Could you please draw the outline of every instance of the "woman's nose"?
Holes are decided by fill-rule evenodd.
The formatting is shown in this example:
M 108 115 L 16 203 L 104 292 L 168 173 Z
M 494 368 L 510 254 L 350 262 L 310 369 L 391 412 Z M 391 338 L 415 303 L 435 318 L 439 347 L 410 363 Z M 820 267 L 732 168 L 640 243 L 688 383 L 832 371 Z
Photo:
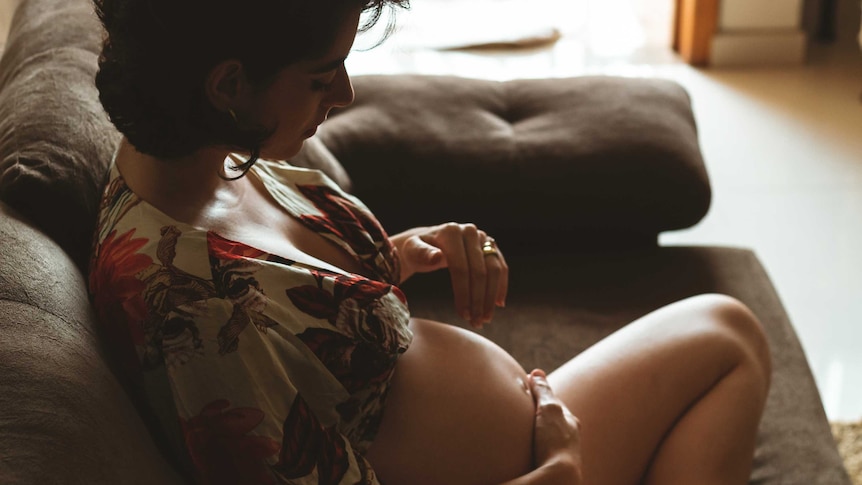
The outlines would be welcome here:
M 330 90 L 329 95 L 326 100 L 328 105 L 332 107 L 346 107 L 352 103 L 355 95 L 350 77 L 343 65 L 337 75 L 334 88 Z

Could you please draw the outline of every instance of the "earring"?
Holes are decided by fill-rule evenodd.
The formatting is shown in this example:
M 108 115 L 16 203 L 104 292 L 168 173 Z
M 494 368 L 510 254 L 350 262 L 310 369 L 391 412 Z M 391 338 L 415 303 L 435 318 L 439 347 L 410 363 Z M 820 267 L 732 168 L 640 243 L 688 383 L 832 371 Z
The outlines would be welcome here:
M 230 115 L 234 123 L 238 125 L 238 119 L 236 114 L 234 110 L 229 108 L 228 111 L 229 115 Z

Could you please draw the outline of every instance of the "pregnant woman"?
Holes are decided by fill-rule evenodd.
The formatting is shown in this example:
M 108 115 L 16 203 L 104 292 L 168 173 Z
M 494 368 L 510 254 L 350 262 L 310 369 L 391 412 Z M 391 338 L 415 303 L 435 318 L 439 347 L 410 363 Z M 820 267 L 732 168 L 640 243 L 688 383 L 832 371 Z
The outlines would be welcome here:
M 344 63 L 357 33 L 376 23 L 384 9 L 406 4 L 404 0 L 100 0 L 95 3 L 106 32 L 97 83 L 102 103 L 123 137 L 106 183 L 92 260 L 90 291 L 107 339 L 132 393 L 166 452 L 189 479 L 202 484 L 638 484 L 742 484 L 748 482 L 757 427 L 769 387 L 770 357 L 759 323 L 741 303 L 724 296 L 706 295 L 679 302 L 641 318 L 546 376 L 542 370 L 526 371 L 504 351 L 481 336 L 447 324 L 411 318 L 399 284 L 415 273 L 448 269 L 459 313 L 477 328 L 487 323 L 506 299 L 508 268 L 495 240 L 472 224 L 444 223 L 388 236 L 365 206 L 319 172 L 287 164 L 333 108 L 350 105 L 354 95 Z

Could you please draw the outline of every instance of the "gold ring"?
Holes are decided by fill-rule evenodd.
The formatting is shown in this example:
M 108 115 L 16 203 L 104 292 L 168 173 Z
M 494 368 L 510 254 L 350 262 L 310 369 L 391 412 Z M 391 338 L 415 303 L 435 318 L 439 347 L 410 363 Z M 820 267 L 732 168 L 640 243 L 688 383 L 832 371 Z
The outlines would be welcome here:
M 499 256 L 499 252 L 496 247 L 495 240 L 492 238 L 490 238 L 484 242 L 481 249 L 484 256 Z

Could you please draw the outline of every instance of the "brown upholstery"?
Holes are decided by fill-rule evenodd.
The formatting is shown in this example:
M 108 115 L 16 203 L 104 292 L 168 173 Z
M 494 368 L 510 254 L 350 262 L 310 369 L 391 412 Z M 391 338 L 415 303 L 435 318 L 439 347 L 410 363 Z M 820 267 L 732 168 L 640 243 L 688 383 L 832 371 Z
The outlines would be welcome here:
M 656 234 L 696 223 L 707 210 L 710 195 L 687 94 L 672 82 L 640 79 L 588 78 L 500 83 L 453 78 L 396 76 L 356 79 L 357 104 L 333 117 L 297 159 L 298 164 L 320 167 L 365 199 L 391 229 L 450 220 L 474 220 L 493 231 L 508 254 L 513 276 L 508 304 L 485 333 L 509 351 L 525 366 L 551 369 L 634 318 L 683 297 L 706 292 L 728 293 L 748 304 L 765 324 L 774 355 L 773 385 L 760 431 L 752 484 L 850 484 L 834 445 L 804 353 L 768 278 L 752 252 L 743 249 L 657 247 Z M 0 483 L 169 484 L 181 481 L 159 450 L 103 356 L 83 278 L 100 182 L 118 138 L 101 110 L 92 83 L 100 34 L 88 0 L 21 0 L 0 70 L 0 296 Z M 405 288 L 414 314 L 457 323 L 445 272 L 414 278 Z
M 678 84 L 662 80 L 636 80 L 604 77 L 498 82 L 448 77 L 410 76 L 370 76 L 355 79 L 356 101 L 347 111 L 333 116 L 322 128 L 320 137 L 351 174 L 355 193 L 369 205 L 385 226 L 397 230 L 446 214 L 453 219 L 474 221 L 518 248 L 526 237 L 545 237 L 545 244 L 566 243 L 550 249 L 571 250 L 571 244 L 591 247 L 655 245 L 658 232 L 692 226 L 706 214 L 710 200 L 709 183 L 699 150 L 689 98 Z
M 58 245 L 20 218 L 4 204 L 0 202 L 0 240 L 4 242 L 0 257 L 0 391 L 0 484 L 37 484 L 58 483 L 81 484 L 162 484 L 181 483 L 173 470 L 160 455 L 136 411 L 104 360 L 97 338 L 93 317 L 82 276 L 70 259 Z
M 94 29 L 95 16 L 88 1 L 23 2 L 16 12 L 0 67 L 0 190 L 3 200 L 14 206 L 66 249 L 81 268 L 85 263 L 94 227 L 101 178 L 119 137 L 115 130 L 105 130 L 107 119 L 101 108 L 93 81 L 101 36 L 99 29 Z

